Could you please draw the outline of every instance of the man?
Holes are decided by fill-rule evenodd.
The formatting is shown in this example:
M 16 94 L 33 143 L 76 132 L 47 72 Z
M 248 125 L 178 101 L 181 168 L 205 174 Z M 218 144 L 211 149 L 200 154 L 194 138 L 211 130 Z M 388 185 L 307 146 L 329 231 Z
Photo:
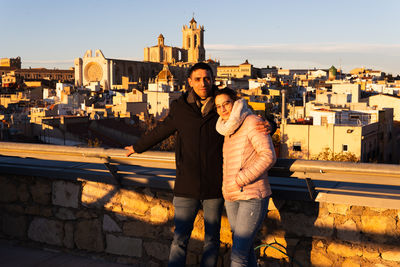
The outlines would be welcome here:
M 132 146 L 125 147 L 128 156 L 135 152 L 140 153 L 145 151 L 177 131 L 176 150 L 176 176 L 173 203 L 175 211 L 174 217 L 175 229 L 170 251 L 168 266 L 185 266 L 187 246 L 193 227 L 194 221 L 199 209 L 203 207 L 205 232 L 201 266 L 216 266 L 218 258 L 220 239 L 220 231 L 221 215 L 223 208 L 223 202 L 221 189 L 222 183 L 222 147 L 224 139 L 222 135 L 218 134 L 215 127 L 218 116 L 215 110 L 214 101 L 214 92 L 219 89 L 214 85 L 213 71 L 207 63 L 197 63 L 189 69 L 188 80 L 191 89 L 176 100 L 172 102 L 168 116 L 149 133 Z

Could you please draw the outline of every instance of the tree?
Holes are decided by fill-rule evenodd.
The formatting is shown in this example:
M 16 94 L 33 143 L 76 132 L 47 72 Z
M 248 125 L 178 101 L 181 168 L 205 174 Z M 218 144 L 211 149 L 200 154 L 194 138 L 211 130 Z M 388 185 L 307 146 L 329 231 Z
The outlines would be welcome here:
M 359 162 L 360 160 L 354 153 L 350 152 L 345 152 L 335 153 L 329 148 L 325 148 L 324 150 L 317 155 L 312 157 L 312 160 L 316 160 L 333 161 L 352 162 Z
M 164 140 L 160 143 L 153 147 L 153 149 L 163 151 L 174 151 L 175 149 L 176 136 L 176 132 L 175 134 L 170 136 Z M 153 116 L 149 118 L 146 118 L 145 121 L 140 123 L 140 127 L 144 130 L 145 134 L 146 134 L 156 127 L 157 123 Z

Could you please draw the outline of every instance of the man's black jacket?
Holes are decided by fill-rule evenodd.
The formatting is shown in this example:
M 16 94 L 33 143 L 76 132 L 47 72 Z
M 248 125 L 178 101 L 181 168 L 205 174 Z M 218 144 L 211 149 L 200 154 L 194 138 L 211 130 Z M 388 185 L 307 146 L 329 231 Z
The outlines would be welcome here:
M 221 189 L 222 185 L 222 148 L 224 137 L 217 132 L 215 126 L 219 116 L 213 108 L 204 118 L 202 115 L 200 109 L 195 103 L 188 103 L 187 98 L 189 94 L 185 93 L 179 98 L 171 103 L 171 107 L 168 116 L 161 122 L 150 132 L 133 145 L 134 151 L 140 153 L 145 151 L 177 131 L 176 152 L 176 176 L 174 194 L 176 196 L 200 199 L 220 198 L 222 195 Z

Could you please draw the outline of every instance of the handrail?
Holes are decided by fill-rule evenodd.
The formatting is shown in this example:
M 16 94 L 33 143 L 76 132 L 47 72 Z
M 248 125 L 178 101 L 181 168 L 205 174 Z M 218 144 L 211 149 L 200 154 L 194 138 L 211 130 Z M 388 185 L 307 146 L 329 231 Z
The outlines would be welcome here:
M 400 165 L 368 163 L 360 163 L 310 160 L 292 159 L 278 159 L 277 162 L 270 171 L 270 175 L 282 177 L 312 178 L 327 181 L 343 181 L 355 183 L 369 183 L 376 184 L 400 186 Z M 125 149 L 89 148 L 56 145 L 38 144 L 32 144 L 9 142 L 0 142 L 0 155 L 52 160 L 75 161 L 94 163 L 115 162 L 130 165 L 138 165 L 138 160 L 142 163 L 146 161 L 150 162 L 164 163 L 168 164 L 171 168 L 175 168 L 175 159 L 174 152 L 150 151 L 140 154 L 134 154 L 127 158 Z M 373 181 L 372 176 L 378 179 Z M 340 176 L 348 177 L 342 179 Z M 389 183 L 384 181 L 389 179 Z

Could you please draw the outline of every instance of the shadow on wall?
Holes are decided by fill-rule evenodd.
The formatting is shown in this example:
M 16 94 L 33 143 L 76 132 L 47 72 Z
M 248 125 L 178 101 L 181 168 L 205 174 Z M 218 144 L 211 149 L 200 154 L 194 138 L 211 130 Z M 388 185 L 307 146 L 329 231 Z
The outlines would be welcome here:
M 97 178 L 81 180 L 79 174 L 68 180 L 61 180 L 59 176 L 49 175 L 48 170 L 41 177 L 25 175 L 8 175 L 3 173 L 0 177 L 0 238 L 16 239 L 26 243 L 34 242 L 38 245 L 56 249 L 64 249 L 81 253 L 82 251 L 122 263 L 133 264 L 144 262 L 162 266 L 167 263 L 173 230 L 173 217 L 172 194 L 170 189 L 155 189 L 151 183 L 138 186 L 118 186 L 105 179 Z M 361 265 L 376 264 L 394 264 L 386 259 L 395 259 L 387 253 L 396 255 L 393 247 L 398 247 L 398 240 L 400 236 L 398 211 L 306 201 L 274 199 L 270 204 L 271 208 L 257 237 L 256 245 L 272 243 L 289 255 L 289 259 L 282 253 L 270 247 L 262 247 L 258 252 L 263 267 L 275 263 L 285 266 L 306 266 L 326 266 L 341 265 L 347 259 L 357 260 Z M 200 261 L 204 231 L 202 212 L 196 218 L 193 234 L 190 241 L 187 262 L 189 266 L 197 266 Z M 229 224 L 225 215 L 222 222 L 219 266 L 228 266 L 231 241 Z M 140 177 L 153 176 L 162 168 L 152 168 L 151 174 L 144 169 L 131 167 Z

